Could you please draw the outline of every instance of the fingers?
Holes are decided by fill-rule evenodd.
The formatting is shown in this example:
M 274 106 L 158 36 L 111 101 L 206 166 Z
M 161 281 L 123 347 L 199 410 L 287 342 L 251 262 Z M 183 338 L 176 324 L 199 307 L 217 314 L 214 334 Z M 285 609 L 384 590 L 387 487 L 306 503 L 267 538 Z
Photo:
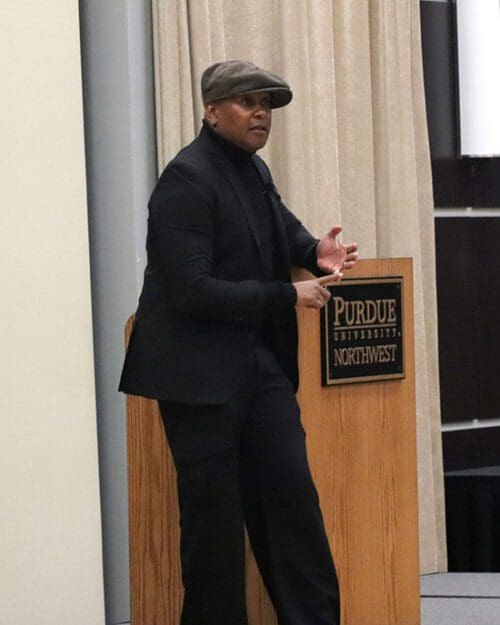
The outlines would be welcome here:
M 316 280 L 309 280 L 305 281 L 293 283 L 297 293 L 297 299 L 296 306 L 301 306 L 319 309 L 323 307 L 330 298 L 330 292 Z
M 313 287 L 311 295 L 314 301 L 319 303 L 321 308 L 330 298 L 330 292 L 323 286 L 317 281 L 313 280 Z
M 357 244 L 351 244 L 346 247 L 347 253 L 343 266 L 344 269 L 351 269 L 356 263 L 359 257 L 359 253 L 357 251 Z
M 327 236 L 335 238 L 336 237 L 342 232 L 342 226 L 338 225 L 335 225 L 329 232 Z M 346 253 L 349 255 L 357 251 L 358 247 L 357 243 L 354 242 L 349 244 L 345 244 Z
M 323 276 L 317 279 L 316 282 L 321 285 L 325 287 L 335 283 L 336 282 L 340 281 L 343 276 L 342 272 L 337 271 L 327 276 Z
M 317 263 L 319 268 L 326 272 L 330 272 L 331 275 L 320 278 L 325 280 L 329 285 L 333 276 L 337 276 L 335 281 L 341 279 L 343 275 L 342 271 L 352 269 L 355 265 L 359 257 L 358 252 L 347 255 L 342 264 L 339 266 L 324 259 L 318 259 Z
M 359 257 L 359 253 L 355 252 L 354 253 L 348 254 L 345 259 L 340 268 L 335 268 L 335 265 L 323 259 L 318 259 L 318 266 L 324 271 L 330 271 L 331 275 L 322 277 L 320 280 L 324 280 L 328 284 L 332 283 L 332 277 L 335 276 L 336 277 L 335 282 L 343 277 L 342 271 L 352 269 L 350 268 L 354 267 Z M 320 284 L 324 284 L 321 281 Z
M 312 307 L 320 309 L 327 303 L 331 296 L 330 292 L 325 288 L 317 283 L 318 291 L 315 295 L 314 303 Z
M 328 234 L 328 236 L 330 236 L 334 238 L 342 231 L 342 226 L 338 225 L 332 228 Z

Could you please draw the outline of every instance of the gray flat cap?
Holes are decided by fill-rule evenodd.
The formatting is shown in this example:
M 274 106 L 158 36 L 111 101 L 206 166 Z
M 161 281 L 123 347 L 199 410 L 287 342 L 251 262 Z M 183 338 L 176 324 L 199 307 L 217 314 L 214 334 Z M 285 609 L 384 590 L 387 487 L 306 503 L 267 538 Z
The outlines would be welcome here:
M 267 91 L 271 96 L 271 108 L 277 108 L 285 106 L 291 101 L 293 94 L 288 84 L 276 74 L 261 68 L 250 62 L 234 60 L 230 60 L 211 65 L 204 71 L 201 81 L 201 87 L 203 103 L 206 104 L 250 92 Z

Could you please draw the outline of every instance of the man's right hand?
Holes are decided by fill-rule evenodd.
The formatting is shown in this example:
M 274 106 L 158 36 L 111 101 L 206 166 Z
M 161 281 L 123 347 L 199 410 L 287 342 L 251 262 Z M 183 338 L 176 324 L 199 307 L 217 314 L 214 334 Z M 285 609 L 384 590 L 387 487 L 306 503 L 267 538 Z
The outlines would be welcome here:
M 297 293 L 296 307 L 306 307 L 320 309 L 327 303 L 330 298 L 330 293 L 326 288 L 322 286 L 318 280 L 306 280 L 292 283 Z

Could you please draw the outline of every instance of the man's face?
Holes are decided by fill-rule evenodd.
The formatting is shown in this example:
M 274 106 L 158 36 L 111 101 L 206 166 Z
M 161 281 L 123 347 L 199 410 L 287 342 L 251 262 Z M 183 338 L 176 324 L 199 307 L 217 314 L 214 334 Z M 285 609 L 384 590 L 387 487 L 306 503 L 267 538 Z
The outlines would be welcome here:
M 267 141 L 270 132 L 272 115 L 270 106 L 271 98 L 270 94 L 266 92 L 253 92 L 206 105 L 205 110 L 205 117 L 219 135 L 246 151 L 252 153 L 264 147 Z

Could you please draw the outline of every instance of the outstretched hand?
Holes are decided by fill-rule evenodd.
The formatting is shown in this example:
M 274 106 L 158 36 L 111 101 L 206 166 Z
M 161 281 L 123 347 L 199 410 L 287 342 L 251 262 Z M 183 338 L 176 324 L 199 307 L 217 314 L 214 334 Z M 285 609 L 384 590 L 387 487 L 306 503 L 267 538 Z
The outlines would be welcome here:
M 358 259 L 357 244 L 353 243 L 345 245 L 335 238 L 342 230 L 341 226 L 335 226 L 317 245 L 317 263 L 318 267 L 329 274 L 320 278 L 293 283 L 297 293 L 296 306 L 320 309 L 327 303 L 331 296 L 330 292 L 326 287 L 340 281 L 343 276 L 343 270 L 352 268 Z
M 342 226 L 336 226 L 322 238 L 317 247 L 317 266 L 324 271 L 337 276 L 337 280 L 341 278 L 344 270 L 352 268 L 355 264 L 359 255 L 357 252 L 357 243 L 352 243 L 346 245 L 336 239 L 337 235 L 342 231 Z

